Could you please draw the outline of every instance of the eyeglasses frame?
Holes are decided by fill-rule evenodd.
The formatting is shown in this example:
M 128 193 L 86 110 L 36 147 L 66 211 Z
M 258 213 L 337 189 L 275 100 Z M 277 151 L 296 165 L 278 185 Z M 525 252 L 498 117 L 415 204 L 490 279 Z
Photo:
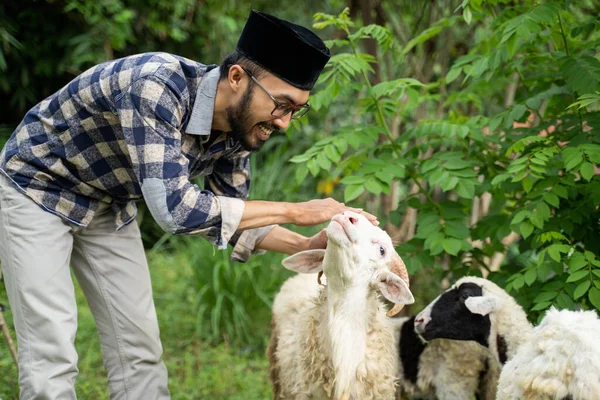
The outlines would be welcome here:
M 276 105 L 272 111 L 271 115 L 277 118 L 282 118 L 291 112 L 292 114 L 291 119 L 298 119 L 305 115 L 310 110 L 310 106 L 307 102 L 303 105 L 294 105 L 287 103 L 280 102 L 273 97 L 269 92 L 253 75 L 246 67 L 240 66 L 244 71 L 268 96 Z M 284 113 L 281 116 L 273 114 L 279 109 L 283 109 Z

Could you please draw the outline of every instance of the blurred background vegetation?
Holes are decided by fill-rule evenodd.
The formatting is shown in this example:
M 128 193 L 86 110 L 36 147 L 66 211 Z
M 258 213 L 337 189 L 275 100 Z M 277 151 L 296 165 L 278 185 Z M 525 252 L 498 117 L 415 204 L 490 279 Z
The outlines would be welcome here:
M 168 51 L 211 65 L 233 49 L 250 9 L 258 9 L 315 29 L 330 45 L 334 56 L 310 99 L 315 110 L 292 125 L 285 135 L 274 136 L 252 160 L 254 175 L 250 198 L 291 201 L 331 196 L 377 213 L 408 266 L 417 303 L 404 312 L 416 312 L 462 274 L 487 275 L 515 296 L 536 322 L 548 307 L 600 309 L 600 181 L 597 167 L 600 162 L 600 4 L 593 0 L 568 1 L 498 0 L 338 0 L 294 2 L 213 0 L 28 0 L 0 2 L 0 140 L 3 144 L 29 108 L 96 63 L 145 51 Z M 200 238 L 166 236 L 143 209 L 139 214 L 151 269 L 173 399 L 264 399 L 270 396 L 264 348 L 268 340 L 271 301 L 288 274 L 280 265 L 282 255 L 268 254 L 238 265 L 229 261 L 229 252 L 218 252 Z M 81 359 L 77 389 L 81 399 L 107 398 L 107 387 L 93 321 L 79 290 L 80 322 L 77 344 Z M 0 399 L 17 398 L 16 371 L 4 342 L 0 341 Z M 7 304 L 5 289 L 0 284 L 0 303 Z M 300 230 L 311 235 L 321 227 Z M 11 326 L 10 309 L 5 315 Z

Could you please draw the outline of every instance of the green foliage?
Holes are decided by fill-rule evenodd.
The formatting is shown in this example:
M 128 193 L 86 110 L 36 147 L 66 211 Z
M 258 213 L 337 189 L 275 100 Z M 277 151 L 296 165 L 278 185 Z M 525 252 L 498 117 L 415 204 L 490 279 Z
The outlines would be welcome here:
M 490 277 L 510 290 L 531 312 L 534 319 L 552 305 L 561 308 L 600 308 L 600 262 L 596 255 L 600 254 L 600 182 L 596 170 L 600 163 L 599 108 L 600 63 L 596 49 L 600 39 L 600 24 L 571 2 L 537 4 L 530 2 L 466 1 L 455 11 L 463 16 L 445 14 L 404 43 L 394 35 L 389 44 L 383 29 L 360 25 L 349 19 L 347 9 L 338 16 L 319 14 L 317 28 L 334 25 L 347 35 L 335 41 L 336 52 L 319 82 L 321 90 L 314 95 L 319 109 L 345 110 L 330 118 L 328 134 L 292 161 L 306 172 L 298 175 L 299 181 L 309 173 L 342 179 L 345 201 L 365 201 L 368 197 L 390 194 L 393 187 L 405 188 L 403 197 L 396 198 L 398 208 L 389 215 L 389 222 L 397 226 L 408 207 L 417 210 L 415 237 L 398 248 L 412 273 L 428 270 L 440 277 L 487 273 L 493 255 L 507 250 L 503 241 L 511 231 L 518 235 L 499 271 L 492 271 Z M 474 36 L 468 52 L 455 59 L 454 63 L 429 82 L 413 79 L 420 71 L 409 68 L 413 65 L 425 65 L 433 57 L 420 49 L 433 41 L 438 48 L 454 44 L 440 34 L 446 29 Z M 381 52 L 366 55 L 360 51 L 366 32 L 379 32 Z M 489 212 L 473 220 L 482 196 L 492 195 Z M 400 76 L 389 60 L 401 60 L 405 73 Z M 513 83 L 512 102 L 506 103 L 508 83 Z M 381 79 L 373 83 L 375 68 L 380 67 Z M 422 118 L 436 110 L 436 118 Z

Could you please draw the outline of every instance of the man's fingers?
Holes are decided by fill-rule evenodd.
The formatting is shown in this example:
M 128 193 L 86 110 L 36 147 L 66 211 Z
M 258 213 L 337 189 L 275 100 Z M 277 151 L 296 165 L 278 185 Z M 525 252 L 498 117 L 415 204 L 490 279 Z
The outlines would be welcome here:
M 350 208 L 349 206 L 348 210 L 354 212 L 364 215 L 373 225 L 378 226 L 379 224 L 377 217 L 365 211 L 361 208 Z
M 377 217 L 367 212 L 363 211 L 360 213 L 362 214 L 374 225 L 379 225 L 379 221 L 378 221 Z

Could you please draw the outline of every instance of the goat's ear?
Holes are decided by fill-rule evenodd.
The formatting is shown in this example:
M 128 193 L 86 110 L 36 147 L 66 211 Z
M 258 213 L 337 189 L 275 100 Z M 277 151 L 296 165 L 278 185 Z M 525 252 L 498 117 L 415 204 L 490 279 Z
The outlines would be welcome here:
M 489 295 L 483 296 L 474 296 L 468 297 L 465 301 L 465 305 L 469 311 L 475 314 L 486 315 L 497 310 L 501 307 L 501 302 L 498 297 Z
M 284 259 L 282 263 L 284 267 L 293 271 L 301 273 L 317 273 L 323 270 L 323 262 L 325 254 L 325 249 L 316 249 L 314 250 L 306 250 L 292 255 Z
M 379 290 L 385 298 L 395 304 L 411 304 L 415 302 L 415 300 L 406 282 L 396 274 L 388 270 L 382 269 L 377 272 L 374 277 L 372 282 Z

